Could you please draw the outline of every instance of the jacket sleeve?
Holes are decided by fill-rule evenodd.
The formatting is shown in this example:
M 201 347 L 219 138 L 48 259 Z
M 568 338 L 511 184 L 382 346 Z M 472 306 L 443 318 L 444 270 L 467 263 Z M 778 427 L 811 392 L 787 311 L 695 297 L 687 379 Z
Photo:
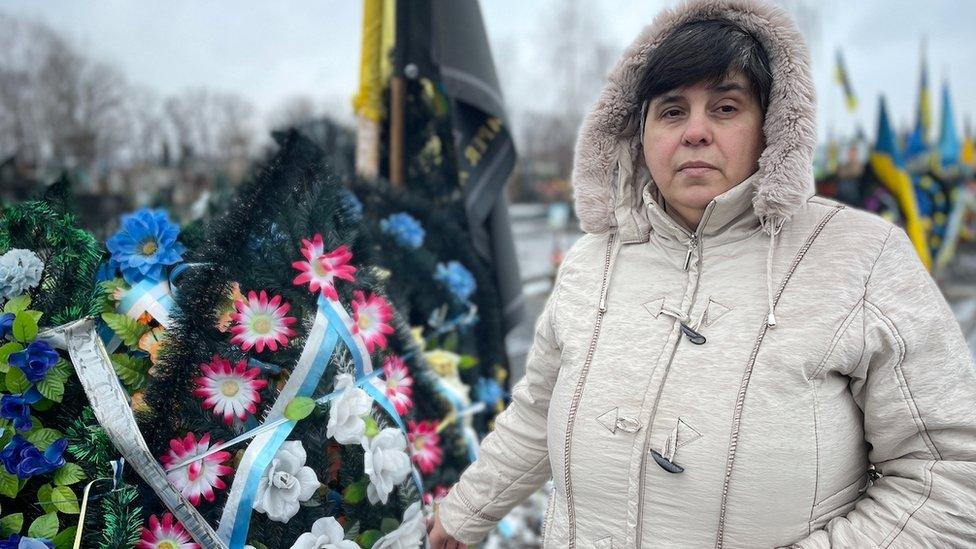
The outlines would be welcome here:
M 536 323 L 533 341 L 527 359 L 524 377 L 513 388 L 511 401 L 507 408 L 495 418 L 493 431 L 487 435 L 481 446 L 478 459 L 467 468 L 440 505 L 438 513 L 446 532 L 459 541 L 468 544 L 480 542 L 495 525 L 514 507 L 541 487 L 551 476 L 547 442 L 547 418 L 550 398 L 559 368 L 561 351 L 553 327 L 553 323 L 559 291 L 558 281 Z
M 849 514 L 834 519 L 794 546 L 805 548 L 848 547 L 972 547 L 976 540 L 976 369 L 959 326 L 937 286 L 921 264 L 903 230 L 892 228 L 867 282 L 863 305 L 863 355 L 850 375 L 850 390 L 863 413 L 864 435 L 870 449 L 869 459 L 881 475 L 868 489 Z

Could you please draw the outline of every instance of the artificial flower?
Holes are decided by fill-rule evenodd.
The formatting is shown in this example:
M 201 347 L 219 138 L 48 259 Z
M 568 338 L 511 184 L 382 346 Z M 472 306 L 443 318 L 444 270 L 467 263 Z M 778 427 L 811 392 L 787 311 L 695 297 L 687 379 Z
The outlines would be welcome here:
M 361 442 L 365 451 L 364 460 L 364 470 L 368 476 L 370 481 L 367 487 L 367 497 L 370 503 L 374 504 L 378 502 L 387 503 L 389 495 L 395 486 L 407 478 L 411 471 L 410 459 L 405 450 L 407 442 L 400 430 L 395 428 L 385 428 L 371 439 L 364 436 Z
M 39 401 L 42 396 L 35 387 L 31 387 L 28 391 L 21 395 L 5 394 L 0 397 L 0 417 L 11 421 L 16 431 L 27 431 L 31 429 L 33 424 L 30 414 L 31 412 L 30 405 Z
M 458 370 L 461 358 L 458 354 L 441 349 L 437 349 L 423 353 L 428 364 L 440 377 L 447 378 L 456 377 L 458 374 Z
M 44 379 L 46 374 L 59 360 L 59 355 L 47 342 L 38 340 L 30 343 L 26 349 L 9 355 L 8 360 L 9 365 L 19 368 L 24 374 L 28 381 L 32 383 L 36 383 Z
M 340 396 L 331 401 L 327 430 L 327 436 L 334 439 L 341 444 L 354 444 L 360 441 L 365 431 L 365 424 L 364 417 L 371 411 L 372 399 L 365 391 L 355 385 L 353 376 L 349 374 L 337 374 L 335 381 L 335 389 L 344 391 Z
M 449 491 L 445 486 L 435 486 L 431 492 L 424 493 L 422 500 L 425 505 L 430 505 L 438 503 L 448 495 Z
M 415 549 L 423 543 L 426 532 L 426 519 L 422 511 L 421 501 L 415 501 L 405 510 L 402 521 L 396 529 L 381 538 L 373 545 L 373 549 Z
M 43 538 L 23 537 L 17 534 L 11 534 L 7 540 L 0 540 L 0 549 L 54 549 L 54 545 L 52 541 Z
M 270 520 L 286 523 L 297 513 L 301 503 L 309 500 L 321 485 L 312 469 L 306 465 L 306 452 L 300 441 L 287 441 L 282 444 L 269 466 L 260 479 L 254 505 L 255 510 L 266 514 Z
M 372 353 L 377 347 L 383 350 L 387 345 L 386 335 L 394 333 L 394 329 L 389 324 L 393 316 L 392 306 L 382 297 L 371 293 L 367 299 L 361 291 L 355 291 L 353 295 L 353 301 L 351 302 L 353 323 L 351 330 L 353 334 L 358 334 L 362 337 L 368 352 Z
M 437 424 L 432 421 L 422 421 L 418 422 L 410 421 L 408 425 L 408 439 L 413 448 L 411 459 L 425 475 L 432 473 L 443 461 L 443 452 L 440 446 L 440 438 L 437 432 Z
M 106 241 L 106 246 L 111 254 L 111 262 L 121 270 L 124 280 L 133 285 L 144 278 L 155 280 L 163 279 L 163 267 L 181 262 L 185 247 L 177 239 L 179 232 L 179 227 L 171 222 L 165 210 L 154 210 L 143 208 L 131 214 L 123 215 L 120 230 Z
M 419 221 L 410 215 L 404 212 L 400 212 L 391 215 L 385 219 L 380 221 L 380 227 L 383 232 L 392 236 L 396 243 L 409 249 L 416 249 L 422 246 L 425 236 L 425 232 Z
M 157 326 L 144 333 L 140 338 L 137 344 L 138 348 L 144 351 L 149 355 L 150 360 L 154 365 L 157 361 L 159 352 L 165 342 L 165 328 L 162 326 Z
M 363 217 L 363 205 L 356 195 L 350 191 L 344 190 L 341 202 L 346 211 L 354 223 L 359 223 Z
M 46 474 L 56 470 L 65 464 L 63 453 L 67 445 L 67 440 L 62 438 L 53 442 L 42 452 L 34 445 L 19 435 L 15 435 L 0 452 L 0 460 L 7 471 L 21 479 L 26 479 L 35 475 Z
M 503 398 L 505 393 L 498 382 L 494 379 L 482 377 L 477 380 L 474 389 L 476 399 L 481 402 L 489 406 L 493 406 Z
M 240 360 L 233 367 L 229 360 L 224 359 L 218 355 L 214 355 L 211 361 L 200 365 L 202 375 L 195 379 L 194 396 L 205 399 L 202 406 L 206 409 L 212 409 L 214 414 L 223 416 L 224 424 L 231 425 L 235 417 L 241 421 L 246 420 L 249 413 L 254 415 L 261 400 L 259 391 L 267 385 L 266 380 L 256 379 L 261 373 L 260 368 L 248 368 L 246 361 Z
M 468 269 L 463 266 L 460 262 L 453 260 L 446 263 L 438 263 L 436 266 L 436 273 L 433 278 L 442 283 L 455 298 L 458 302 L 465 302 L 475 291 L 477 287 L 475 278 Z
M 12 333 L 12 328 L 15 317 L 15 313 L 0 313 L 0 340 L 2 340 L 8 336 Z
M 290 549 L 360 549 L 359 545 L 353 541 L 345 540 L 343 527 L 338 522 L 335 518 L 329 516 L 317 519 L 313 524 L 310 532 L 302 533 Z
M 352 258 L 352 254 L 346 245 L 342 245 L 331 252 L 325 254 L 323 240 L 321 234 L 315 234 L 312 240 L 304 239 L 301 252 L 306 260 L 293 262 L 292 266 L 301 273 L 292 280 L 295 285 L 309 284 L 310 292 L 320 292 L 333 301 L 338 300 L 338 296 L 334 285 L 336 279 L 341 279 L 351 282 L 355 281 L 356 268 L 348 263 Z
M 0 256 L 0 295 L 7 299 L 15 297 L 36 286 L 40 281 L 43 272 L 44 264 L 35 253 L 29 250 L 14 248 Z
M 239 345 L 244 352 L 249 351 L 253 346 L 259 353 L 264 351 L 265 347 L 272 351 L 277 351 L 279 345 L 285 346 L 296 333 L 291 327 L 297 322 L 295 317 L 285 316 L 290 309 L 290 305 L 282 300 L 280 296 L 274 296 L 269 300 L 266 292 L 262 289 L 259 294 L 249 290 L 246 300 L 237 301 L 235 305 L 237 312 L 231 316 L 236 323 L 232 328 L 232 343 Z
M 193 542 L 191 537 L 180 523 L 176 521 L 171 513 L 167 512 L 163 514 L 161 522 L 155 515 L 150 515 L 149 522 L 149 527 L 143 527 L 140 541 L 135 547 L 139 549 L 199 549 L 199 545 Z
M 218 308 L 218 319 L 216 325 L 217 329 L 221 332 L 226 332 L 229 330 L 233 320 L 232 316 L 236 310 L 236 302 L 245 300 L 245 296 L 241 293 L 239 283 L 235 281 L 230 283 L 230 293 L 229 298 L 223 300 Z
M 201 497 L 209 502 L 215 501 L 215 489 L 223 490 L 228 486 L 221 477 L 232 473 L 234 469 L 223 464 L 232 457 L 228 451 L 219 451 L 180 467 L 170 470 L 166 474 L 168 481 L 177 489 L 195 506 L 199 505 Z M 198 441 L 194 433 L 188 432 L 184 438 L 171 440 L 169 452 L 160 458 L 161 464 L 166 468 L 207 452 L 211 446 L 209 433 L 203 435 Z
M 385 358 L 382 367 L 385 379 L 374 378 L 376 388 L 382 392 L 393 404 L 397 413 L 404 416 L 413 405 L 412 396 L 412 387 L 414 382 L 403 359 L 396 355 Z

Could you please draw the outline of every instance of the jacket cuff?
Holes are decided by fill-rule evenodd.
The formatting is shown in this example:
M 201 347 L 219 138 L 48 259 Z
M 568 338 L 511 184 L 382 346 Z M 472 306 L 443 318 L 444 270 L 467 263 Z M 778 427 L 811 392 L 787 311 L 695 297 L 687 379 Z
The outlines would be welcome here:
M 499 520 L 474 509 L 456 484 L 438 506 L 438 516 L 446 532 L 457 541 L 470 545 L 480 543 L 497 524 Z

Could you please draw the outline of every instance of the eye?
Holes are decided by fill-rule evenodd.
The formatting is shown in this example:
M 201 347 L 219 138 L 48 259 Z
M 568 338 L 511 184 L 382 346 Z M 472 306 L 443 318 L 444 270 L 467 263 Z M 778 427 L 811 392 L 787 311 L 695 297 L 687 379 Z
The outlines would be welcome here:
M 731 105 L 722 105 L 718 107 L 718 111 L 723 114 L 731 114 L 737 111 L 738 110 L 735 106 Z
M 676 108 L 669 108 L 662 113 L 662 118 L 675 118 L 681 115 L 682 111 Z

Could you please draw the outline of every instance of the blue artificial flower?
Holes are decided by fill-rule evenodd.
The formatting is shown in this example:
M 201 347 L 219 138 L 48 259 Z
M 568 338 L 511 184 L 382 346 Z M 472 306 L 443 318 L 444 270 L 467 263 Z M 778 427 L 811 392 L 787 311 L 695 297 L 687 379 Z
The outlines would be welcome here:
M 50 541 L 46 539 L 38 538 L 22 537 L 17 534 L 13 534 L 6 540 L 0 540 L 0 549 L 54 549 L 54 544 Z
M 7 394 L 0 397 L 0 417 L 10 420 L 17 431 L 29 431 L 33 425 L 30 415 L 31 412 L 30 405 L 35 403 L 41 399 L 41 394 L 32 386 L 24 395 L 15 395 Z
M 10 354 L 8 358 L 8 363 L 21 369 L 30 383 L 36 383 L 42 380 L 46 374 L 59 360 L 59 355 L 49 344 L 43 341 L 34 341 L 24 350 L 19 352 Z
M 19 435 L 14 435 L 12 439 L 8 442 L 0 452 L 0 460 L 3 464 L 5 469 L 11 474 L 16 474 L 22 458 L 21 455 L 28 447 L 34 448 L 32 444 Z
M 15 313 L 4 313 L 0 315 L 0 340 L 5 338 L 12 333 L 12 328 L 15 317 Z
M 412 249 L 416 249 L 423 245 L 425 235 L 425 231 L 418 220 L 404 212 L 400 212 L 391 215 L 379 223 L 382 231 L 392 236 L 399 245 Z
M 460 262 L 452 260 L 446 264 L 442 263 L 437 263 L 436 270 L 435 279 L 445 285 L 454 297 L 460 302 L 466 302 L 471 295 L 475 292 L 477 285 L 474 276 Z
M 143 208 L 133 213 L 122 216 L 122 228 L 105 243 L 111 254 L 111 263 L 120 269 L 126 282 L 134 284 L 145 278 L 159 280 L 163 278 L 163 267 L 175 264 L 182 260 L 182 255 L 185 251 L 185 247 L 177 241 L 179 227 L 170 221 L 165 210 L 153 210 Z
M 363 207 L 362 203 L 354 193 L 348 190 L 345 190 L 341 200 L 346 212 L 355 223 L 359 223 L 363 217 Z
M 0 295 L 7 299 L 15 297 L 36 286 L 40 281 L 43 272 L 44 264 L 33 251 L 23 249 L 11 249 L 0 256 Z
M 48 446 L 43 453 L 34 445 L 16 434 L 0 453 L 0 459 L 7 471 L 21 479 L 26 479 L 36 475 L 51 473 L 64 465 L 66 461 L 63 455 L 68 443 L 66 439 L 62 438 L 55 441 Z
M 494 379 L 482 377 L 478 379 L 474 387 L 475 395 L 478 401 L 482 402 L 488 406 L 493 406 L 503 398 L 505 393 L 499 384 Z

